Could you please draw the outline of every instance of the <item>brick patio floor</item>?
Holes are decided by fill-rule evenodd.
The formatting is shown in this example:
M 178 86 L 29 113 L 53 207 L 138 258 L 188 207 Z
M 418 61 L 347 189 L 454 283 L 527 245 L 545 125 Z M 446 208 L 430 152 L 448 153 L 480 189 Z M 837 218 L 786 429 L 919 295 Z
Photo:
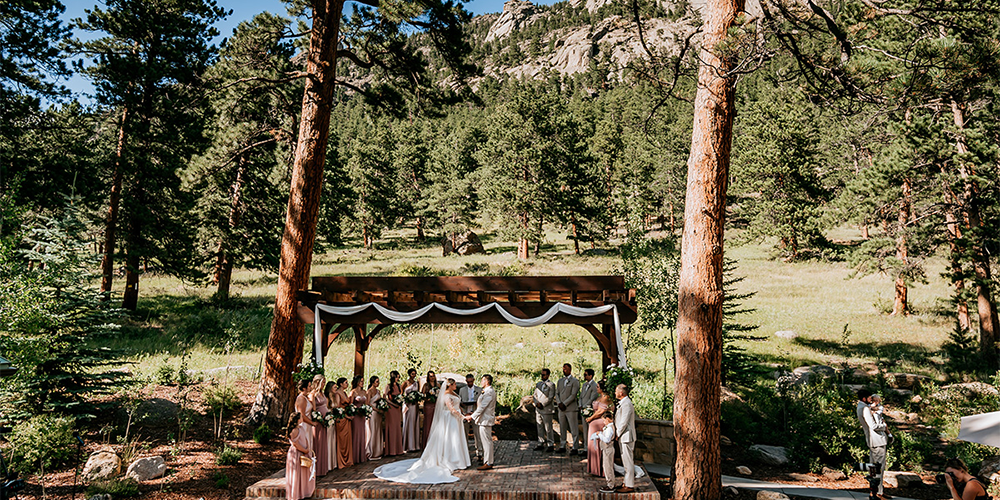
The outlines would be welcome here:
M 369 462 L 344 469 L 334 470 L 318 480 L 313 499 L 452 500 L 660 500 L 659 494 L 648 476 L 636 479 L 636 492 L 628 495 L 598 493 L 604 482 L 603 478 L 593 477 L 586 473 L 586 458 L 533 451 L 535 443 L 526 441 L 496 441 L 495 469 L 483 473 L 473 468 L 453 472 L 460 480 L 453 483 L 430 485 L 400 484 L 377 479 L 372 471 L 380 465 L 400 459 L 419 457 L 416 453 Z M 246 500 L 275 500 L 285 498 L 284 469 L 246 489 Z

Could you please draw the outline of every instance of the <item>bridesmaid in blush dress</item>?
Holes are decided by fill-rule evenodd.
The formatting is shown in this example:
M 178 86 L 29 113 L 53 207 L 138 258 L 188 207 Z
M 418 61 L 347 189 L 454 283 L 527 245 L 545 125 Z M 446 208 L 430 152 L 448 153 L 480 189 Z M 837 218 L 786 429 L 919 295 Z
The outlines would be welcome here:
M 338 468 L 350 467 L 354 464 L 352 441 L 351 421 L 347 417 L 337 421 L 335 429 L 337 442 L 337 464 Z M 347 379 L 342 377 L 337 380 L 338 389 L 335 394 L 334 405 L 343 408 L 351 404 L 350 398 L 346 395 L 347 383 Z
M 598 476 L 603 476 L 602 459 L 602 455 L 598 441 L 588 439 L 595 433 L 599 433 L 603 430 L 604 424 L 602 417 L 605 412 L 607 412 L 610 406 L 610 399 L 605 391 L 606 385 L 604 380 L 600 380 L 597 385 L 599 397 L 591 404 L 594 411 L 593 415 L 587 418 L 588 426 L 586 438 L 587 438 L 587 455 L 588 471 L 591 475 Z
M 402 408 L 394 402 L 394 396 L 402 394 L 402 390 L 399 380 L 400 374 L 394 370 L 390 373 L 390 378 L 385 396 L 387 400 L 389 407 L 385 414 L 384 422 L 385 432 L 385 455 L 390 456 L 400 455 L 406 452 L 403 447 L 402 420 Z
M 357 415 L 352 418 L 352 445 L 353 459 L 355 464 L 366 462 L 368 459 L 367 444 L 367 418 L 363 415 Z M 352 383 L 352 390 L 350 394 L 349 399 L 356 407 L 360 407 L 366 404 L 368 400 L 367 395 L 363 387 L 363 376 L 354 376 Z
M 336 422 L 330 424 L 327 434 L 327 454 L 330 470 L 338 469 L 337 450 L 337 441 Z M 325 397 L 328 403 L 328 408 L 334 406 L 335 398 L 337 387 L 335 382 L 331 381 L 326 384 L 324 392 Z
M 427 439 L 430 434 L 430 428 L 433 421 L 436 405 L 436 399 L 439 388 L 436 379 L 436 375 L 434 371 L 428 371 L 426 381 L 424 385 L 421 389 L 421 393 L 424 394 L 425 400 L 423 406 L 423 426 L 421 436 L 421 442 L 425 448 L 427 444 Z M 433 392 L 435 396 L 435 401 L 430 401 L 426 400 L 427 396 Z
M 324 424 L 318 423 L 313 427 L 314 449 L 316 456 L 316 477 L 324 476 L 330 469 L 330 457 L 328 453 L 328 429 Z M 326 385 L 325 377 L 322 375 L 316 375 L 313 383 L 312 402 L 314 403 L 316 411 L 325 417 L 328 412 L 328 399 L 323 395 L 323 390 Z
M 308 437 L 311 433 L 310 426 L 302 422 L 300 413 L 294 411 L 289 419 L 286 429 L 286 433 L 290 443 L 289 449 L 287 454 L 285 474 L 286 482 L 286 500 L 299 500 L 311 497 L 315 489 L 314 462 L 310 467 L 303 466 L 302 461 L 303 457 L 313 458 Z
M 368 430 L 368 455 L 371 460 L 382 458 L 384 450 L 383 414 L 375 410 L 371 415 L 369 419 Z M 379 391 L 380 379 L 376 376 L 371 376 L 369 383 L 369 388 L 367 392 L 368 404 L 374 408 L 377 402 L 383 398 L 380 389 Z
M 415 451 L 420 450 L 419 434 L 417 426 L 419 404 L 404 404 L 403 411 L 403 446 L 406 452 Z M 417 371 L 412 368 L 407 371 L 408 378 L 403 387 L 403 395 L 420 390 L 419 383 L 416 379 Z

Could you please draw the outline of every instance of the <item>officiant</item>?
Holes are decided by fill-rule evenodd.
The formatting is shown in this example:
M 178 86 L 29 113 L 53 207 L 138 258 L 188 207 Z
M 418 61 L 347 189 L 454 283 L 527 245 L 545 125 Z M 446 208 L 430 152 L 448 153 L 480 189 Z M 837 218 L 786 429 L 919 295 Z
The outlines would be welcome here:
M 463 415 L 470 415 L 475 411 L 479 397 L 482 395 L 482 388 L 476 385 L 474 375 L 470 373 L 466 375 L 465 381 L 466 385 L 459 389 L 460 407 Z M 465 431 L 467 436 L 471 432 L 474 437 L 477 453 L 476 458 L 477 462 L 482 460 L 481 451 L 483 449 L 479 434 L 476 428 L 476 424 L 467 420 L 465 423 Z

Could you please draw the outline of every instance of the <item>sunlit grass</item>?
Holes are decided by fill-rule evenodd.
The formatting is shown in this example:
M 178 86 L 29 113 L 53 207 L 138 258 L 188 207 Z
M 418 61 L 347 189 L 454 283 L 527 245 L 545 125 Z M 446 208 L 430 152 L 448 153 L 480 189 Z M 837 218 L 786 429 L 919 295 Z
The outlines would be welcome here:
M 931 314 L 949 294 L 947 283 L 940 277 L 944 262 L 932 259 L 927 265 L 928 284 L 913 286 L 909 295 L 916 314 L 906 317 L 888 317 L 883 310 L 892 300 L 892 282 L 886 275 L 851 278 L 847 264 L 814 261 L 787 263 L 775 258 L 769 243 L 727 247 L 727 255 L 740 263 L 736 273 L 747 277 L 738 289 L 757 294 L 744 305 L 756 309 L 741 321 L 757 324 L 767 339 L 747 346 L 770 362 L 790 368 L 804 364 L 875 363 L 894 369 L 933 373 L 927 361 L 936 354 L 951 328 L 950 320 Z M 155 275 L 144 275 L 135 325 L 120 338 L 107 342 L 113 347 L 125 350 L 135 372 L 152 378 L 162 365 L 201 371 L 232 365 L 244 367 L 236 373 L 242 378 L 258 377 L 270 327 L 270 310 L 277 278 L 269 272 L 238 270 L 234 273 L 232 292 L 238 307 L 206 308 L 214 289 Z M 367 373 L 387 377 L 389 370 L 405 371 L 414 359 L 421 371 L 493 373 L 497 377 L 501 404 L 513 405 L 530 392 L 539 370 L 546 365 L 557 375 L 562 362 L 571 362 L 578 377 L 584 368 L 600 369 L 601 356 L 596 343 L 586 331 L 574 325 L 549 325 L 528 329 L 507 325 L 402 325 L 385 329 L 373 343 L 367 355 Z M 532 275 L 612 274 L 621 264 L 612 244 L 608 255 L 577 256 L 563 233 L 550 232 L 542 254 L 523 263 L 516 260 L 511 243 L 484 238 L 488 255 L 442 257 L 439 244 L 414 245 L 411 235 L 396 232 L 372 251 L 353 247 L 335 248 L 315 257 L 312 275 L 397 275 L 420 268 L 433 274 L 463 275 L 474 269 Z M 641 414 L 658 418 L 664 380 L 671 384 L 670 367 L 663 375 L 664 357 L 659 351 L 635 348 L 629 351 L 629 361 L 645 379 L 638 392 Z M 330 378 L 353 375 L 354 352 L 353 337 L 349 331 L 334 343 L 325 362 Z M 792 329 L 799 337 L 791 340 L 774 337 L 774 332 Z M 848 230 L 838 230 L 837 238 L 857 237 Z

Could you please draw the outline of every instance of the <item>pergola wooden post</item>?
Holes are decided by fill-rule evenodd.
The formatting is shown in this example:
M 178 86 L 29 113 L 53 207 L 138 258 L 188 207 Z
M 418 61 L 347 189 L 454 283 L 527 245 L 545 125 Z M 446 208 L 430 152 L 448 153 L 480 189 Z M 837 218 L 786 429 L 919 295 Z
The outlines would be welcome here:
M 559 276 L 555 277 L 313 277 L 313 291 L 299 291 L 299 300 L 312 310 L 319 301 L 332 306 L 351 306 L 373 302 L 395 311 L 408 312 L 435 302 L 461 309 L 471 309 L 496 301 L 509 313 L 522 318 L 537 317 L 558 302 L 580 307 L 595 307 L 616 304 L 620 324 L 634 323 L 637 317 L 635 290 L 626 288 L 622 276 Z M 354 376 L 364 375 L 366 354 L 374 337 L 391 322 L 370 308 L 347 318 L 333 317 L 323 324 L 320 349 L 324 358 L 338 335 L 350 328 L 354 330 L 355 344 Z M 602 370 L 619 362 L 620 355 L 613 328 L 613 314 L 609 312 L 599 316 L 581 317 L 558 313 L 548 323 L 579 325 L 590 333 L 598 343 L 602 354 Z M 410 323 L 417 324 L 509 324 L 496 310 L 470 316 L 458 317 L 434 310 Z M 366 325 L 374 325 L 369 333 Z

